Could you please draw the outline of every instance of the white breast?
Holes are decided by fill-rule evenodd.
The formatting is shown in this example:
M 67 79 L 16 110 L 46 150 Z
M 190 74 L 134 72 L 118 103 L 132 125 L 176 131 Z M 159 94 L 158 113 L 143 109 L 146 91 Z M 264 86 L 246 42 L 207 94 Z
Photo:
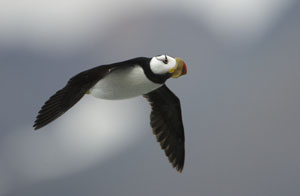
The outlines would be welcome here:
M 89 92 L 92 96 L 103 99 L 117 100 L 118 99 L 125 99 L 142 95 L 147 93 L 163 85 L 154 83 L 148 79 L 144 73 L 143 69 L 139 66 L 129 67 L 131 68 L 122 69 L 118 69 L 110 73 L 98 82 L 95 86 L 91 88 Z

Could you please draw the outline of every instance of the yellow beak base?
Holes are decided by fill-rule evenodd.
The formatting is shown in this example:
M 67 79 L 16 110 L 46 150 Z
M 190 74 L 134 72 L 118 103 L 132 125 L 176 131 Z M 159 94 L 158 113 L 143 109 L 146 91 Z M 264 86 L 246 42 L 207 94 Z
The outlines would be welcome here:
M 171 77 L 173 78 L 177 78 L 183 75 L 187 74 L 187 67 L 184 61 L 180 58 L 176 57 L 175 60 L 176 58 L 176 64 L 175 68 L 169 70 L 169 73 L 171 73 Z

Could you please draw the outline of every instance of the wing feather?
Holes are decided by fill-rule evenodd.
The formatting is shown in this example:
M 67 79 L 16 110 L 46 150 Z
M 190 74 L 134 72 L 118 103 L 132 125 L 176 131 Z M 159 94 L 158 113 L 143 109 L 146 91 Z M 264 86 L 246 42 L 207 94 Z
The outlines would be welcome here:
M 47 100 L 38 113 L 35 122 L 33 126 L 36 130 L 41 128 L 53 121 L 59 117 L 67 111 L 79 101 L 87 92 L 93 86 L 109 72 L 109 66 L 99 66 L 94 68 L 80 73 L 76 75 L 70 79 L 65 87 L 57 92 Z
M 184 138 L 184 129 L 182 121 L 180 101 L 176 95 L 164 85 L 163 86 L 149 93 L 144 95 L 144 96 L 150 103 L 152 110 L 150 116 L 150 122 L 153 132 L 156 136 L 157 141 L 160 143 L 161 147 L 164 151 L 170 162 L 177 171 L 181 172 L 184 166 L 185 151 L 184 146 L 185 139 Z

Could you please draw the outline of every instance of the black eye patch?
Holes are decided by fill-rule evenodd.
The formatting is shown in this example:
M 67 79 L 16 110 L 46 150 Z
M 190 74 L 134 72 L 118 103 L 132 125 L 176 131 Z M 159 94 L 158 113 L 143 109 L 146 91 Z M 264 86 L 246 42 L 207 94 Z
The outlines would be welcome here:
M 165 60 L 164 58 L 163 63 L 167 64 L 168 63 L 168 59 L 166 54 L 165 56 Z

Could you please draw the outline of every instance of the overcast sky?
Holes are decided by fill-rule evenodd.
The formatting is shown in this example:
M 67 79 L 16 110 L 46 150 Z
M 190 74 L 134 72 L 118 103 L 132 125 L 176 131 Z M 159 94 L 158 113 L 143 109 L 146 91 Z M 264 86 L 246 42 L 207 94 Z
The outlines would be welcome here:
M 244 0 L 237 2 L 232 0 L 198 1 L 153 1 L 145 2 L 134 0 L 123 3 L 116 1 L 68 1 L 41 1 L 27 0 L 20 2 L 1 0 L 0 5 L 0 70 L 1 106 L 0 131 L 0 196 L 71 195 L 129 195 L 161 195 L 266 196 L 299 195 L 300 173 L 300 130 L 300 87 L 300 39 L 299 4 L 291 0 L 262 1 L 256 0 Z M 31 127 L 38 111 L 47 98 L 64 86 L 69 78 L 79 72 L 97 65 L 111 63 L 139 56 L 151 56 L 166 54 L 183 58 L 188 65 L 188 75 L 177 79 L 171 79 L 166 83 L 181 100 L 186 139 L 186 163 L 182 174 L 178 174 L 171 166 L 152 133 L 149 123 L 150 105 L 141 97 L 120 101 L 106 101 L 87 96 L 57 121 L 35 133 Z

